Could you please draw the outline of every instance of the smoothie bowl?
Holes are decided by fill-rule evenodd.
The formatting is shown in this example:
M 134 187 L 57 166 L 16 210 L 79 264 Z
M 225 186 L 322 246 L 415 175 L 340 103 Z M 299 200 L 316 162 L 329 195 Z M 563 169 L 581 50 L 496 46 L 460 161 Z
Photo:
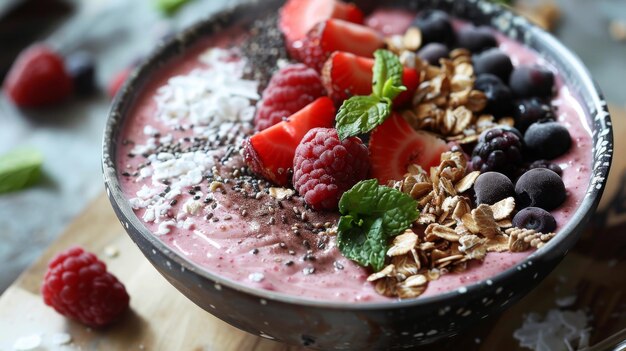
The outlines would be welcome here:
M 160 273 L 196 304 L 230 324 L 263 337 L 321 349 L 393 349 L 424 344 L 454 334 L 515 302 L 542 280 L 575 243 L 602 194 L 612 155 L 612 136 L 606 103 L 579 60 L 549 35 L 499 6 L 485 2 L 393 1 L 378 9 L 375 1 L 290 1 L 250 2 L 201 22 L 161 46 L 135 73 L 115 99 L 105 131 L 103 165 L 106 189 L 115 211 L 127 232 Z

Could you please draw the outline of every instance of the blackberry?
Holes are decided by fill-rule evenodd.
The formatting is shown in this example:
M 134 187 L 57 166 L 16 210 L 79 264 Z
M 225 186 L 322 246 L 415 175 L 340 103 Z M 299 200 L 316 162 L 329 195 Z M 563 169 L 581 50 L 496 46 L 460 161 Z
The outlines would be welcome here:
M 478 170 L 484 173 L 491 171 L 499 172 L 510 176 L 515 174 L 517 169 L 521 167 L 523 159 L 522 154 L 522 144 L 518 136 L 514 131 L 501 128 L 493 128 L 482 133 L 476 146 L 473 151 L 471 163 L 474 170 Z

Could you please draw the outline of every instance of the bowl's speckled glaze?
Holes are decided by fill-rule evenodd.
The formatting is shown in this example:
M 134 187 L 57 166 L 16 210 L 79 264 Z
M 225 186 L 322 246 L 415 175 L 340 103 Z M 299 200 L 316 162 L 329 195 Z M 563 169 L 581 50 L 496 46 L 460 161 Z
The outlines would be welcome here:
M 106 190 L 115 211 L 125 229 L 144 254 L 168 281 L 199 306 L 232 325 L 263 337 L 320 349 L 395 349 L 408 348 L 456 334 L 488 315 L 501 311 L 519 299 L 535 286 L 552 270 L 579 238 L 583 228 L 595 210 L 603 190 L 611 162 L 613 145 L 611 125 L 607 105 L 593 80 L 578 58 L 550 35 L 500 6 L 484 1 L 421 0 L 385 2 L 386 6 L 393 6 L 416 11 L 429 8 L 438 8 L 476 24 L 489 25 L 534 49 L 559 70 L 565 82 L 581 100 L 588 117 L 594 140 L 592 174 L 586 196 L 571 220 L 553 240 L 518 265 L 490 279 L 441 295 L 398 302 L 365 304 L 316 301 L 255 289 L 227 280 L 203 270 L 174 252 L 148 231 L 134 213 L 123 193 L 117 178 L 116 151 L 121 127 L 141 89 L 155 72 L 199 41 L 231 25 L 246 25 L 255 19 L 275 12 L 283 4 L 281 0 L 256 0 L 233 8 L 200 22 L 159 47 L 135 72 L 115 98 L 106 127 L 103 144 L 103 171 Z M 377 1 L 355 1 L 365 11 L 374 7 Z

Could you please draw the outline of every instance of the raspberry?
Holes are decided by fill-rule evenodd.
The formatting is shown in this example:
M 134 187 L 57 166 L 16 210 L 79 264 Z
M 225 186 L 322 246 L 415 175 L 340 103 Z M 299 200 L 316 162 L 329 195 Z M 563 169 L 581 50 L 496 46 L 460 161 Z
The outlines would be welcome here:
M 283 120 L 304 107 L 316 99 L 326 94 L 319 74 L 314 70 L 302 64 L 293 64 L 283 68 L 274 74 L 265 90 L 263 92 L 263 98 L 258 107 L 254 122 L 257 130 L 261 131 Z
M 494 128 L 484 132 L 481 135 L 477 144 L 472 153 L 472 165 L 473 169 L 483 172 L 493 171 L 502 173 L 510 176 L 513 175 L 522 164 L 522 145 L 519 137 L 514 129 Z
M 58 54 L 42 44 L 37 44 L 23 51 L 18 57 L 8 73 L 4 83 L 4 88 L 7 95 L 17 106 L 24 107 L 37 107 L 56 104 L 62 101 L 71 95 L 73 87 L 71 78 L 65 68 L 63 60 Z
M 337 132 L 334 128 L 314 128 L 306 134 L 296 149 L 294 160 L 294 170 L 293 183 L 296 190 L 304 197 L 307 204 L 317 210 L 332 210 L 337 208 L 339 200 L 343 193 L 348 190 L 359 181 L 367 178 L 369 167 L 368 149 L 357 136 L 340 141 Z
M 107 272 L 105 264 L 99 260 L 94 254 L 85 251 L 79 247 L 73 247 L 57 255 L 49 264 L 42 286 L 42 293 L 45 303 L 64 316 L 74 319 L 88 326 L 95 327 L 102 327 L 116 320 L 129 306 L 129 297 L 123 285 L 111 274 Z

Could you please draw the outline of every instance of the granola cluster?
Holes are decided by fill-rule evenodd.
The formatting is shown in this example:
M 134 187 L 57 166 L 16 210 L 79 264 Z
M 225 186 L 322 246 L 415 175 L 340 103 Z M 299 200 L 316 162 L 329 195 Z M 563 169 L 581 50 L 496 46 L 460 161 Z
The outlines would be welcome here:
M 461 272 L 467 269 L 467 264 L 472 260 L 483 260 L 488 252 L 519 252 L 541 247 L 556 234 L 552 233 L 540 233 L 530 230 L 512 227 L 511 219 L 515 211 L 515 199 L 511 196 L 491 205 L 481 204 L 475 207 L 468 194 L 480 172 L 476 171 L 468 172 L 466 159 L 463 153 L 450 151 L 441 155 L 441 163 L 427 172 L 417 165 L 411 165 L 404 179 L 400 181 L 391 181 L 388 185 L 410 195 L 417 200 L 421 213 L 413 228 L 396 237 L 387 253 L 389 263 L 384 269 L 369 276 L 367 281 L 374 282 L 376 291 L 384 296 L 396 296 L 402 298 L 413 298 L 423 294 L 430 280 L 437 280 L 441 275 L 451 272 Z

